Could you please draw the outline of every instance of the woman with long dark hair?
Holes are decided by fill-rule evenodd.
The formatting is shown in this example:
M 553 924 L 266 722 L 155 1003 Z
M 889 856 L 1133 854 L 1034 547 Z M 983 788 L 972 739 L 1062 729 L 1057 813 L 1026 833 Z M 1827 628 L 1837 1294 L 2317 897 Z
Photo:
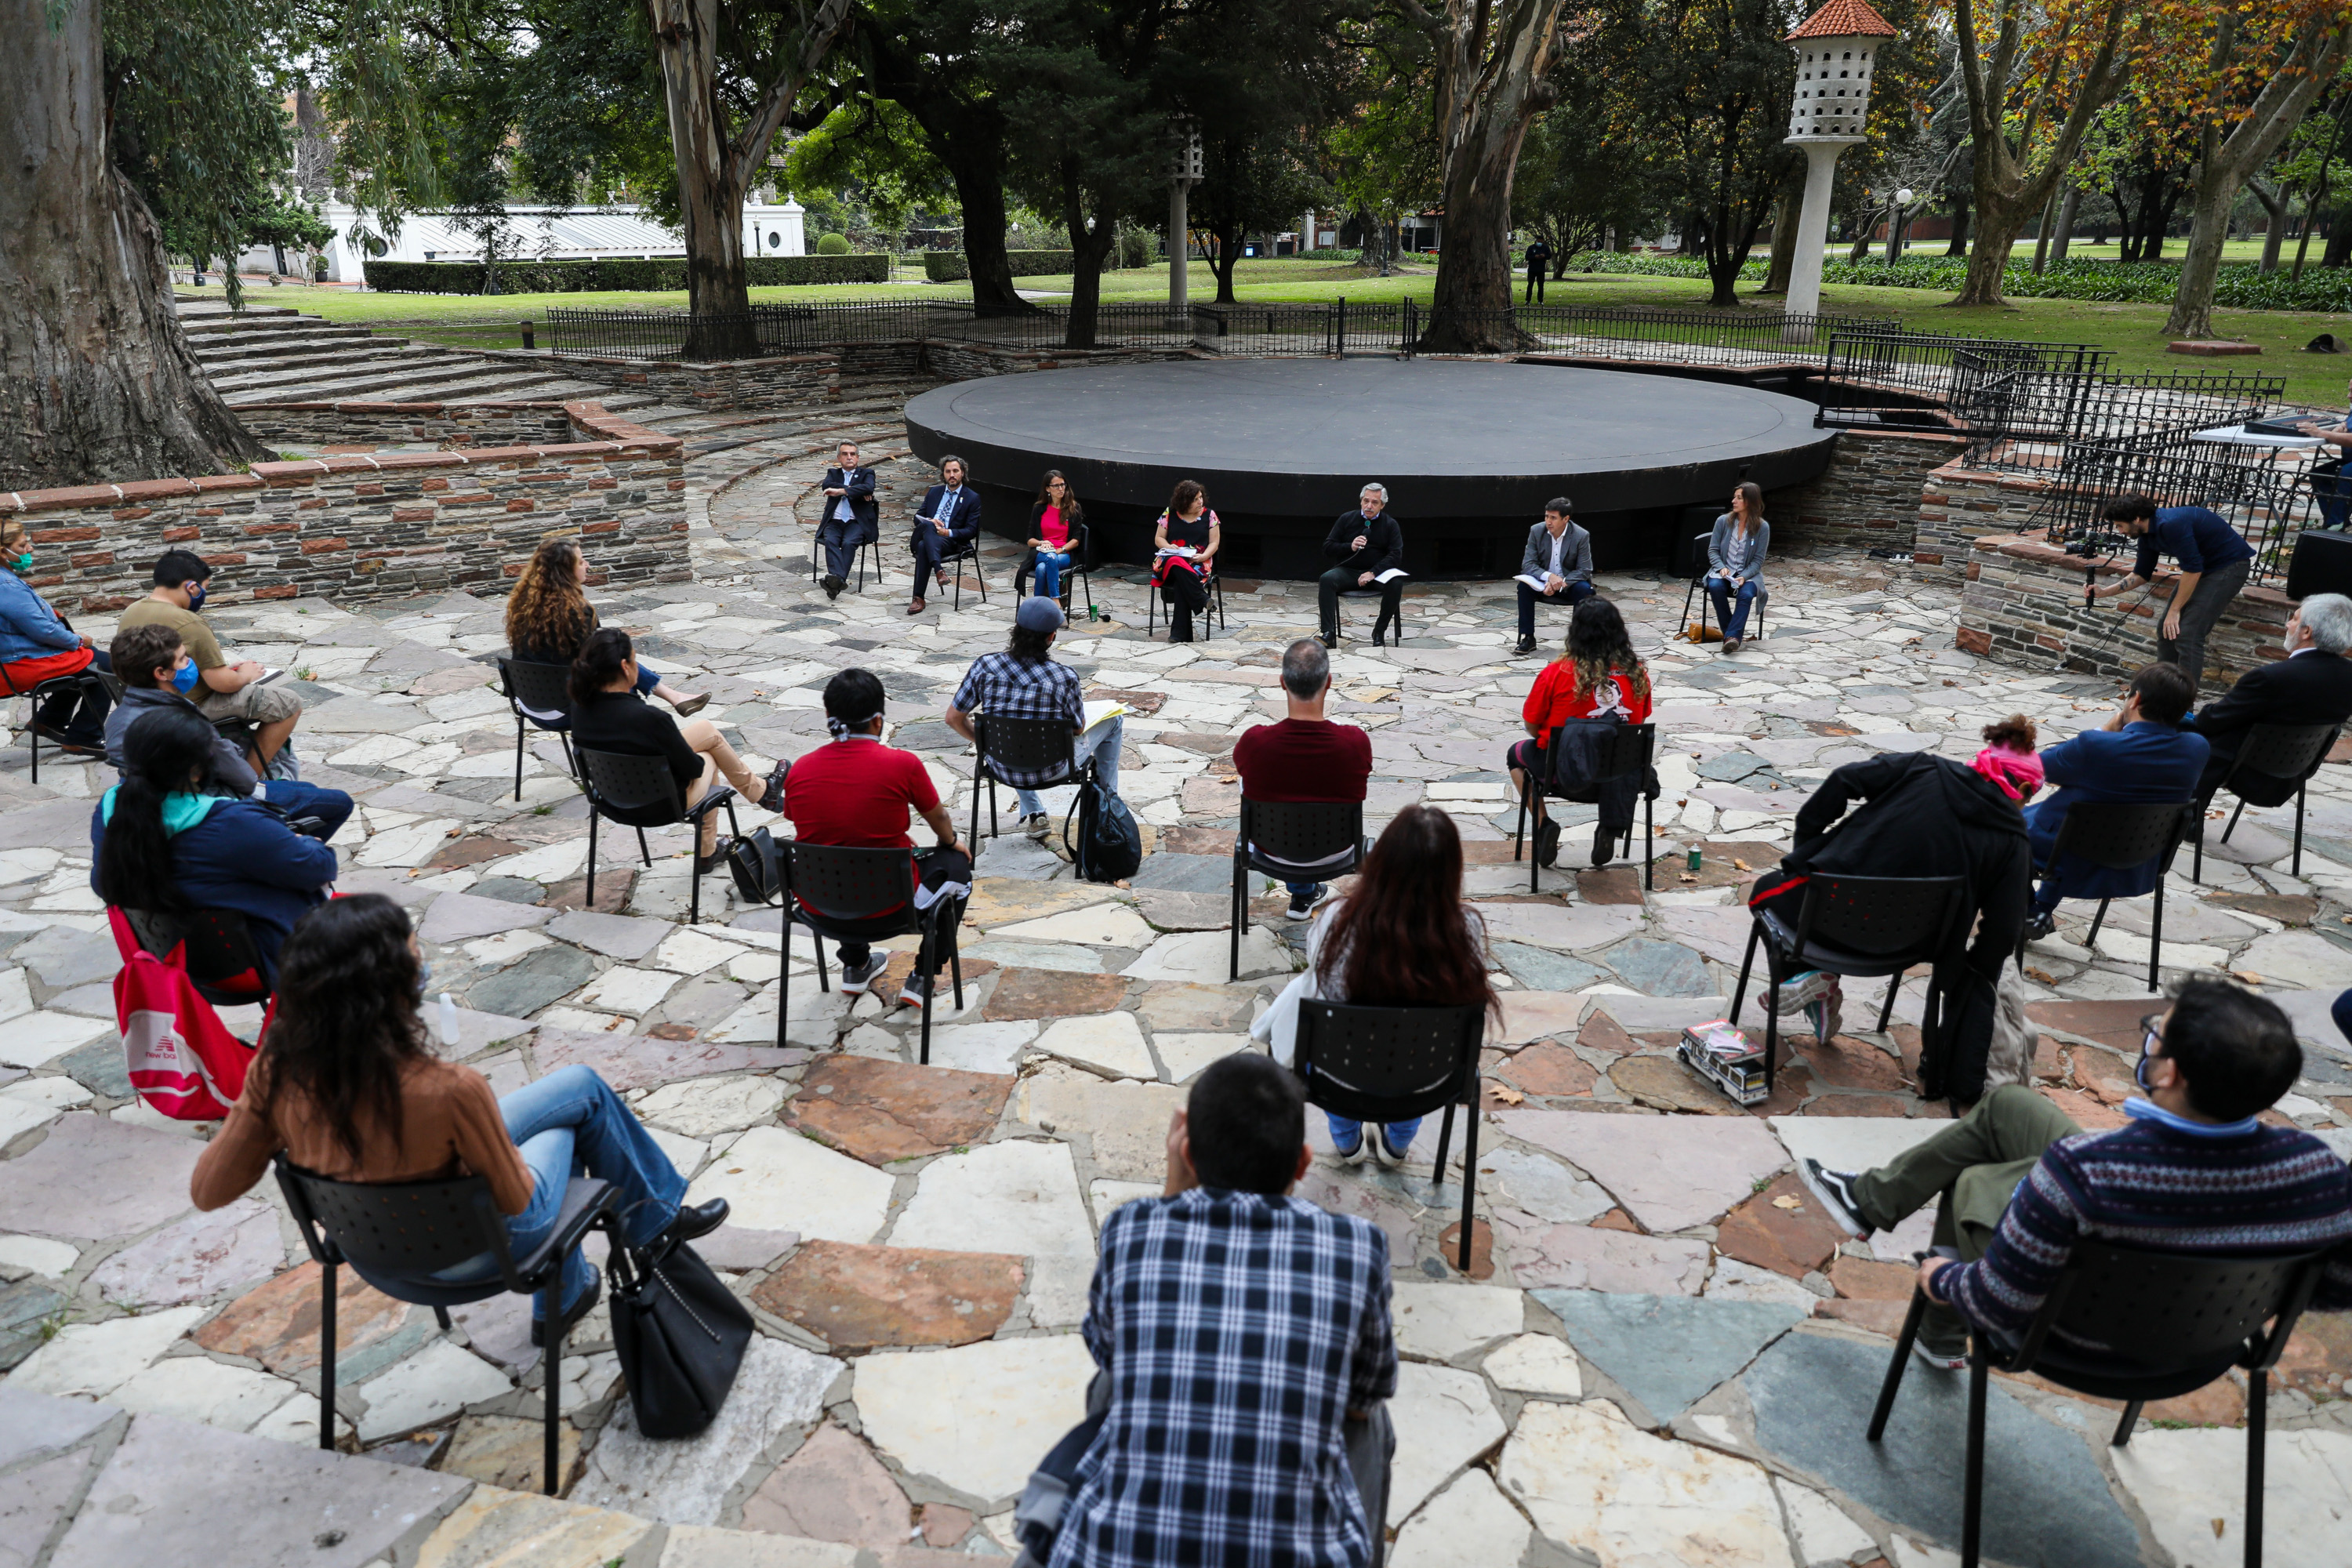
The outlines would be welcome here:
M 1572 612 L 1563 655 L 1544 668 L 1523 706 L 1523 722 L 1530 738 L 1510 745 L 1506 759 L 1515 789 L 1524 792 L 1530 773 L 1540 784 L 1549 780 L 1546 746 L 1553 733 L 1570 721 L 1598 721 L 1637 724 L 1648 721 L 1654 708 L 1647 668 L 1634 650 L 1620 610 L 1611 601 L 1595 596 L 1580 602 Z M 1548 867 L 1556 862 L 1561 826 L 1548 816 L 1541 789 L 1532 798 L 1536 858 Z M 1606 865 L 1612 838 L 1623 835 L 1626 823 L 1596 822 L 1592 848 L 1592 865 Z
M 180 914 L 204 910 L 230 910 L 244 916 L 260 957 L 266 979 L 273 978 L 279 947 L 300 917 L 323 901 L 339 871 L 336 852 L 324 843 L 294 832 L 278 809 L 257 798 L 219 792 L 214 726 L 191 707 L 152 710 L 124 735 L 122 780 L 101 795 L 91 819 L 92 889 L 107 903 L 126 909 Z
M 685 803 L 692 806 L 721 775 L 748 801 L 772 812 L 782 810 L 781 774 L 763 782 L 750 763 L 739 756 L 712 722 L 699 719 L 671 719 L 650 708 L 641 698 L 641 673 L 629 636 L 617 628 L 602 628 L 589 635 L 572 661 L 569 683 L 571 734 L 575 746 L 592 751 L 660 757 L 667 761 Z M 706 814 L 699 826 L 697 874 L 709 869 L 719 855 L 717 813 Z
M 253 1189 L 280 1150 L 301 1170 L 338 1182 L 371 1184 L 484 1177 L 518 1255 L 536 1248 L 554 1227 L 570 1178 L 583 1173 L 614 1184 L 629 1244 L 645 1249 L 669 1237 L 693 1238 L 724 1222 L 726 1200 L 681 1208 L 688 1184 L 629 1110 L 593 1070 L 575 1063 L 499 1099 L 476 1069 L 440 1060 L 428 1047 L 418 1007 L 429 972 L 401 906 L 379 893 L 336 900 L 306 916 L 284 943 L 276 1009 L 239 1099 L 194 1168 L 189 1193 L 198 1210 L 216 1210 Z M 567 1330 L 599 1300 L 599 1272 L 575 1251 L 563 1263 L 562 1322 Z M 488 1252 L 432 1277 L 431 1283 L 467 1284 L 495 1278 L 498 1266 Z M 541 1344 L 551 1303 L 545 1291 L 535 1299 L 531 1342 Z
M 519 576 L 505 606 L 505 628 L 510 658 L 526 662 L 569 665 L 589 636 L 599 628 L 598 618 L 584 592 L 588 573 L 583 552 L 571 538 L 552 535 L 542 541 Z M 686 694 L 669 686 L 656 669 L 640 666 L 635 690 L 642 696 L 658 697 L 670 704 L 681 718 L 693 716 L 709 702 L 707 694 Z
M 1445 811 L 1416 803 L 1402 809 L 1376 841 L 1352 889 L 1327 905 L 1309 932 L 1307 967 L 1252 1028 L 1253 1037 L 1271 1043 L 1275 1057 L 1287 1065 L 1294 1059 L 1298 1003 L 1318 1000 L 1381 1006 L 1499 1006 L 1487 971 L 1484 932 L 1476 916 L 1462 901 L 1463 856 L 1458 829 Z M 1383 1125 L 1377 1138 L 1367 1141 L 1361 1123 L 1328 1112 L 1333 1143 L 1343 1161 L 1361 1160 L 1369 1142 L 1383 1164 L 1402 1166 L 1420 1120 Z
M 1155 523 L 1152 584 L 1170 608 L 1170 641 L 1192 642 L 1192 616 L 1209 605 L 1208 584 L 1213 575 L 1213 561 L 1221 543 L 1221 522 L 1208 507 L 1203 486 L 1190 478 L 1176 484 L 1169 505 Z
M 1034 572 L 1036 595 L 1060 600 L 1066 616 L 1069 605 L 1062 585 L 1062 574 L 1071 565 L 1077 531 L 1083 522 L 1083 510 L 1064 474 L 1059 469 L 1048 469 L 1033 509 L 1032 537 L 1027 541 L 1030 552 L 1015 574 L 1016 596 L 1026 596 L 1025 584 Z
M 1712 600 L 1724 636 L 1723 651 L 1727 654 L 1738 653 L 1743 646 L 1745 624 L 1754 601 L 1767 596 L 1760 576 L 1769 546 L 1770 526 L 1765 520 L 1763 491 L 1756 482 L 1743 480 L 1735 487 L 1729 510 L 1717 518 L 1708 547 L 1708 570 L 1704 584 Z

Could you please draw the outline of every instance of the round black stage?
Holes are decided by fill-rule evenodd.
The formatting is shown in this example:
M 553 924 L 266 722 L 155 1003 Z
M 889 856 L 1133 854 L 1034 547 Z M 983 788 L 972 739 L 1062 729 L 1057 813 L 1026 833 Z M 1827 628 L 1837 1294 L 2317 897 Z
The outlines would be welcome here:
M 1369 480 L 1384 483 L 1407 539 L 1407 568 L 1421 576 L 1489 578 L 1517 572 L 1527 531 L 1551 496 L 1569 496 L 1604 566 L 1666 559 L 1726 506 L 1732 486 L 1745 477 L 1772 490 L 1806 481 L 1826 467 L 1835 433 L 1812 427 L 1813 405 L 1781 395 L 1669 375 L 1488 362 L 1281 359 L 1168 363 L 1004 374 L 921 393 L 905 409 L 913 453 L 929 462 L 961 455 L 983 499 L 983 526 L 1005 537 L 1026 538 L 1032 503 L 1045 468 L 1064 469 L 1085 505 L 1100 560 L 1147 561 L 1150 527 L 1180 479 L 1201 480 L 1226 528 L 1222 557 L 1229 574 L 1298 578 L 1320 574 L 1324 533 Z

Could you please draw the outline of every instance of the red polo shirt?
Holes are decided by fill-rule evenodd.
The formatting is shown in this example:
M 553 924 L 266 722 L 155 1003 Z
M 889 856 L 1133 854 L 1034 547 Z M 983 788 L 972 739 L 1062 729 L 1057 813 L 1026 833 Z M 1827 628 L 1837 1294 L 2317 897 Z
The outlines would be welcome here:
M 910 810 L 918 815 L 937 808 L 939 798 L 922 761 L 912 752 L 895 749 L 870 739 L 853 739 L 827 743 L 796 760 L 786 778 L 784 809 L 799 839 L 812 844 L 862 847 L 913 847 L 908 833 Z
M 1270 803 L 1359 802 L 1364 800 L 1372 758 L 1368 731 L 1327 721 L 1286 720 L 1249 729 L 1235 744 L 1234 758 L 1247 799 Z

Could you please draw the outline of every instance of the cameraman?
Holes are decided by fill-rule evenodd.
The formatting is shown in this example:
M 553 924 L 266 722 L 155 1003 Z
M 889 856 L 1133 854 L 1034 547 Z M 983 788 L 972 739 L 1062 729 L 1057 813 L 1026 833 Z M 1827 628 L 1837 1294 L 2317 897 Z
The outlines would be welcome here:
M 2203 507 L 2160 508 L 2146 494 L 2129 494 L 2112 501 L 2105 510 L 2105 520 L 2124 533 L 2140 541 L 2133 571 L 2116 584 L 2090 588 L 2091 599 L 2119 594 L 2153 580 L 2159 556 L 2171 555 L 2180 574 L 2155 644 L 2158 659 L 2178 664 L 2194 689 L 2201 681 L 2206 639 L 2230 603 L 2244 586 L 2255 551 L 2219 513 Z

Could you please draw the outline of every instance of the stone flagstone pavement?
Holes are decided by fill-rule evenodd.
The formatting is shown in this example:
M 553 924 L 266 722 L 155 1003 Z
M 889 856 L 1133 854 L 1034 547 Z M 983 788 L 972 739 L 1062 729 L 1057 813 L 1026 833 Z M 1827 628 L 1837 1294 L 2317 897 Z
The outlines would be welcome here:
M 600 1309 L 564 1363 L 566 1501 L 536 1499 L 541 1373 L 519 1298 L 458 1311 L 456 1329 L 344 1280 L 336 1458 L 317 1450 L 317 1276 L 270 1188 L 210 1216 L 188 1210 L 185 1181 L 205 1128 L 164 1121 L 128 1095 L 109 984 L 118 961 L 89 883 L 88 819 L 105 766 L 55 760 L 33 786 L 17 745 L 0 766 L 0 1563 L 199 1561 L 409 1563 L 908 1564 L 1010 1554 L 1009 1510 L 1031 1465 L 1077 1415 L 1090 1363 L 1076 1333 L 1102 1216 L 1160 1184 L 1167 1115 L 1297 965 L 1302 935 L 1261 886 L 1238 984 L 1224 981 L 1236 733 L 1280 710 L 1274 666 L 1314 618 L 1310 584 L 1229 583 L 1230 627 L 1189 647 L 1145 638 L 1135 575 L 1105 570 L 1057 653 L 1131 709 L 1121 780 L 1150 850 L 1131 888 L 1077 883 L 1053 846 L 988 838 L 964 934 L 965 1004 L 938 1007 L 931 1067 L 916 1066 L 910 1012 L 819 990 L 802 942 L 777 1047 L 777 919 L 712 878 L 689 928 L 684 835 L 610 836 L 588 907 L 583 808 L 551 739 L 527 736 L 518 800 L 514 727 L 495 686 L 500 607 L 464 595 L 349 610 L 319 600 L 239 604 L 231 570 L 210 616 L 241 652 L 292 670 L 309 706 L 296 741 L 308 776 L 357 795 L 340 886 L 388 891 L 413 911 L 460 1037 L 442 1048 L 505 1088 L 584 1061 L 625 1091 L 703 1197 L 727 1195 L 735 1217 L 704 1249 L 753 1307 L 762 1331 L 717 1427 L 690 1443 L 649 1442 L 633 1430 Z M 1444 805 L 1461 825 L 1507 1006 L 1489 1045 L 1477 1170 L 1433 1170 L 1428 1136 L 1402 1173 L 1318 1160 L 1301 1194 L 1378 1223 L 1392 1239 L 1402 1372 L 1391 1515 L 1395 1564 L 1930 1564 L 1957 1545 L 1960 1384 L 1914 1368 L 1882 1454 L 1860 1439 L 1925 1227 L 1846 1243 L 1790 1173 L 1797 1156 L 1864 1165 L 1928 1134 L 1947 1111 L 1913 1093 L 1920 979 L 1905 982 L 1887 1035 L 1858 986 L 1845 1035 L 1796 1041 L 1772 1102 L 1743 1115 L 1670 1058 L 1675 1029 L 1723 1013 L 1746 938 L 1740 888 L 1786 847 L 1793 808 L 1830 767 L 1890 747 L 1969 754 L 1983 721 L 2022 709 L 2054 740 L 2105 717 L 2108 688 L 1955 652 L 1951 591 L 1877 563 L 1795 559 L 1781 566 L 1770 637 L 1733 658 L 1669 644 L 1682 588 L 1641 573 L 1603 574 L 1653 658 L 1663 737 L 1654 891 L 1634 862 L 1586 870 L 1580 826 L 1530 896 L 1500 760 L 1537 662 L 1512 658 L 1509 584 L 1417 586 L 1401 648 L 1339 653 L 1335 714 L 1373 734 L 1372 829 L 1411 800 Z M 970 758 L 938 717 L 971 656 L 1003 638 L 1013 552 L 989 542 L 988 588 L 908 619 L 902 551 L 885 583 L 829 605 L 806 576 L 814 488 L 835 437 L 862 438 L 896 512 L 916 493 L 893 397 L 822 413 L 726 421 L 672 408 L 632 412 L 693 442 L 692 582 L 602 597 L 599 608 L 761 763 L 822 744 L 821 684 L 850 662 L 883 676 L 898 743 L 923 753 L 961 820 L 971 807 Z M 2128 1449 L 2106 1447 L 2113 1413 L 2025 1379 L 2000 1379 L 1993 1401 L 1989 1553 L 2005 1563 L 2222 1563 L 2240 1556 L 2242 1388 L 2233 1381 L 2150 1410 Z M 2289 874 L 2285 813 L 2250 811 L 2229 845 L 2209 845 L 2204 888 L 2172 878 L 2164 968 L 2227 967 L 2282 1002 L 2305 1039 L 2305 1078 L 2275 1112 L 2352 1148 L 2352 1047 L 2326 1022 L 2326 999 L 2352 976 L 2352 779 L 2332 766 L 2314 784 L 2301 878 Z M 2146 999 L 2146 904 L 2116 908 L 2092 948 L 2083 907 L 2028 955 L 2040 1089 L 2089 1127 L 2116 1122 Z M 2314 1316 L 2290 1348 L 2273 1398 L 2268 1521 L 2273 1562 L 2332 1561 L 2352 1501 L 2352 1331 Z M 1451 1267 L 1463 1181 L 1477 1187 L 1471 1276 Z

